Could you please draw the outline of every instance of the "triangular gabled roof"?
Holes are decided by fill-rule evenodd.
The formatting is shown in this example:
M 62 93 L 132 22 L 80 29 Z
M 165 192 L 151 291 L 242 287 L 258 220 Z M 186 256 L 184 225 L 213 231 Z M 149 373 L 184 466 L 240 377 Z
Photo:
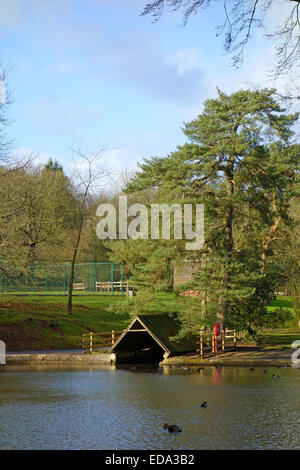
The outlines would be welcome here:
M 166 314 L 141 314 L 134 318 L 109 350 L 108 353 L 112 353 L 117 346 L 122 340 L 126 334 L 133 334 L 135 330 L 146 330 L 152 337 L 162 348 L 167 354 L 181 354 L 195 350 L 195 338 L 184 338 L 177 341 L 171 338 L 177 335 L 180 329 L 180 323 L 177 319 Z M 132 333 L 128 333 L 131 329 Z

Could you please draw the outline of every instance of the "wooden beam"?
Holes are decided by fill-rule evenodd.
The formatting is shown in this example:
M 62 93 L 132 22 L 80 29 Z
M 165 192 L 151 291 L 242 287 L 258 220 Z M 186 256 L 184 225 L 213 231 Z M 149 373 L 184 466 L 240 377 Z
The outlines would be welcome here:
M 131 329 L 126 332 L 146 332 L 144 331 L 148 332 L 146 329 Z

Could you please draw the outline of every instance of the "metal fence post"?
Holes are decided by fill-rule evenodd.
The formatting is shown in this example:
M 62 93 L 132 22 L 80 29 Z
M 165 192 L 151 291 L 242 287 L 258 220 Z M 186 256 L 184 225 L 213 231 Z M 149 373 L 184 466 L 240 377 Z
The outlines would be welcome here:
M 113 296 L 114 290 L 113 284 L 114 278 L 114 263 L 111 263 L 111 293 Z
M 66 265 L 64 262 L 64 296 L 66 293 Z
M 96 290 L 95 284 L 96 286 L 95 282 L 96 284 L 95 269 L 95 262 L 93 262 L 93 293 L 95 296 L 95 288 Z
M 91 263 L 89 263 L 89 293 L 91 296 L 92 288 L 92 280 Z
M 69 291 L 70 274 L 69 263 L 67 266 L 67 290 Z
M 119 268 L 121 271 L 121 294 L 123 297 L 124 291 L 123 285 L 124 281 L 124 271 L 123 262 L 121 262 L 120 266 L 119 264 Z
M 35 266 L 33 266 L 32 269 L 32 292 L 33 294 L 35 290 L 34 286 L 35 278 Z

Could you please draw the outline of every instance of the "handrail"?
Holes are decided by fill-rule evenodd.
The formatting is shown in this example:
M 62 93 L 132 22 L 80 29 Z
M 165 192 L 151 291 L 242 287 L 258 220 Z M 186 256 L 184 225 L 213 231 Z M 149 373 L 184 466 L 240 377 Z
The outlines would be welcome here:
M 223 353 L 229 350 L 229 349 L 236 348 L 237 342 L 236 330 L 229 330 L 225 329 L 219 336 L 215 336 L 214 333 L 205 332 L 202 330 L 199 331 L 199 339 L 196 340 L 196 351 L 200 353 L 200 356 L 204 356 L 205 353 L 213 354 L 216 355 L 220 353 Z M 233 342 L 229 341 L 233 338 Z M 227 334 L 232 332 L 232 335 Z
M 121 335 L 122 331 L 118 330 L 111 330 L 110 332 L 106 332 L 96 333 L 92 332 L 88 333 L 83 333 L 82 338 L 82 349 L 89 349 L 91 354 L 96 347 L 111 347 L 119 336 Z

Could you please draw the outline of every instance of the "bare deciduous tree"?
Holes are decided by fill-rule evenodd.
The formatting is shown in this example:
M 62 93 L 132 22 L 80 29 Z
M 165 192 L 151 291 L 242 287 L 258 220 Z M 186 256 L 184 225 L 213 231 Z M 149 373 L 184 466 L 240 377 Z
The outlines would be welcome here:
M 11 149 L 12 141 L 8 139 L 5 133 L 5 130 L 9 123 L 9 120 L 7 115 L 7 111 L 12 101 L 12 94 L 8 86 L 7 77 L 7 73 L 0 62 L 0 159 L 1 163 L 7 163 L 9 159 L 9 153 Z
M 80 157 L 80 160 L 76 162 L 75 173 L 75 178 L 77 181 L 78 189 L 77 198 L 78 202 L 77 223 L 77 228 L 73 245 L 71 265 L 69 281 L 68 298 L 68 302 L 67 306 L 68 314 L 72 315 L 72 298 L 75 267 L 76 260 L 81 238 L 85 220 L 90 217 L 89 210 L 89 202 L 97 191 L 105 179 L 107 184 L 109 173 L 100 163 L 101 155 L 104 149 L 94 152 L 79 149 L 73 152 Z
M 217 35 L 224 35 L 224 48 L 226 52 L 232 54 L 233 64 L 238 67 L 243 61 L 244 49 L 250 39 L 254 28 L 265 26 L 265 21 L 268 14 L 273 6 L 283 4 L 284 0 L 224 0 L 222 4 L 224 15 L 224 19 L 223 24 L 217 26 Z M 300 0 L 290 0 L 286 2 L 287 8 L 287 16 L 277 27 L 273 32 L 266 33 L 265 37 L 274 39 L 277 43 L 277 65 L 274 71 L 275 76 L 288 72 L 299 63 L 300 51 Z M 158 21 L 166 8 L 172 11 L 183 9 L 183 23 L 186 24 L 191 16 L 197 14 L 200 9 L 208 8 L 211 4 L 211 0 L 153 0 L 145 5 L 142 15 L 152 15 L 154 22 Z

